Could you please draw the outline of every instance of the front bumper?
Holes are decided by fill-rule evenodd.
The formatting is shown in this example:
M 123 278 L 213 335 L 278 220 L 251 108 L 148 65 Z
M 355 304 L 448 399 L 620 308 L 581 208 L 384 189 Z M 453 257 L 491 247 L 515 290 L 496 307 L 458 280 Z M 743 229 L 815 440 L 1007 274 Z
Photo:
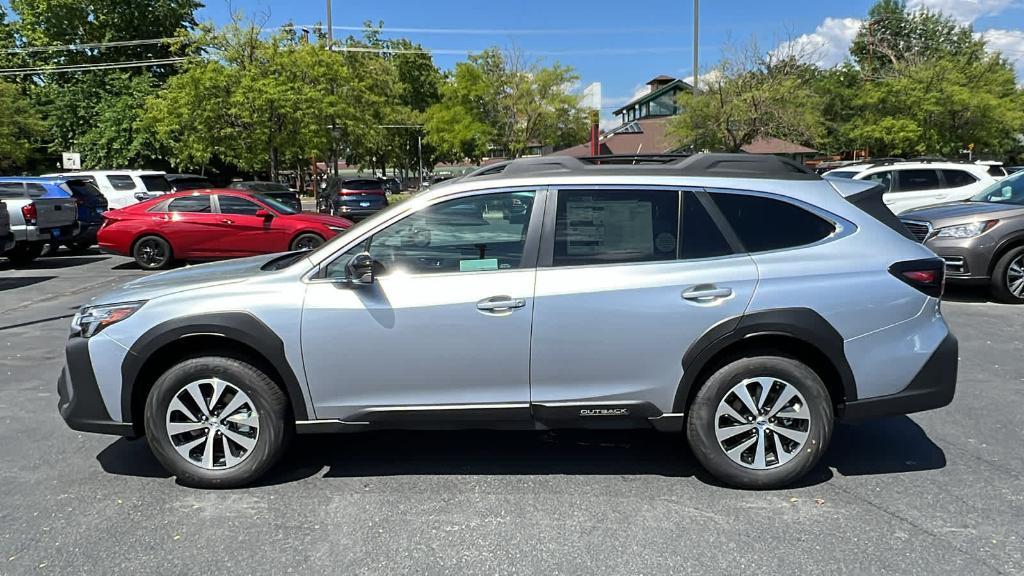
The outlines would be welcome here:
M 853 401 L 846 403 L 841 413 L 843 419 L 860 419 L 914 413 L 943 407 L 951 403 L 955 393 L 958 365 L 958 342 L 950 332 L 942 341 L 906 388 L 894 394 Z
M 131 422 L 114 422 L 105 407 L 95 378 L 88 349 L 88 340 L 80 337 L 71 337 L 66 347 L 66 366 L 62 371 L 57 383 L 58 395 L 58 407 L 60 414 L 70 428 L 77 431 L 133 437 L 137 435 Z
M 983 234 L 977 237 L 965 239 L 932 238 L 924 242 L 926 246 L 946 261 L 946 280 L 952 283 L 988 280 L 990 273 L 991 260 L 996 248 L 996 241 L 988 234 Z

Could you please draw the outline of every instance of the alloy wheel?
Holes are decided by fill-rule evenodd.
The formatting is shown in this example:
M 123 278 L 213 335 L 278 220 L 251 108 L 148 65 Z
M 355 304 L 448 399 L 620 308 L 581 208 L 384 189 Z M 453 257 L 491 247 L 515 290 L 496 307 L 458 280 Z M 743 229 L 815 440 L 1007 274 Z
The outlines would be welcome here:
M 1010 262 L 1006 275 L 1006 284 L 1009 291 L 1017 298 L 1024 298 L 1024 253 Z
M 230 468 L 244 461 L 253 451 L 259 438 L 259 417 L 254 404 L 246 394 L 234 385 L 217 378 L 210 378 L 192 382 L 183 387 L 170 402 L 166 412 L 166 431 L 171 444 L 180 456 L 195 466 L 209 470 L 217 470 Z
M 303 237 L 296 241 L 295 246 L 296 250 L 312 250 L 320 246 L 321 242 L 310 236 L 306 236 L 308 237 Z
M 167 255 L 165 248 L 158 240 L 150 238 L 141 241 L 137 249 L 137 254 L 140 261 L 145 265 L 149 267 L 158 267 L 166 261 Z
M 734 386 L 722 399 L 715 414 L 716 437 L 723 451 L 734 462 L 746 468 L 761 470 L 773 468 L 783 465 L 797 455 L 807 440 L 811 422 L 810 415 L 805 399 L 794 386 L 776 378 L 764 376 L 746 379 Z

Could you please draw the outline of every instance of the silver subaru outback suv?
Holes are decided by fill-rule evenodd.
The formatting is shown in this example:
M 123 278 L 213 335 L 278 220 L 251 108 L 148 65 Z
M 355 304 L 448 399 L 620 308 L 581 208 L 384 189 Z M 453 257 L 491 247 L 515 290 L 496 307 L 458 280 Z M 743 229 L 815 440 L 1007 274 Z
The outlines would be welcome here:
M 880 189 L 862 181 L 827 182 L 786 159 L 742 155 L 705 154 L 658 163 L 548 157 L 494 164 L 387 209 L 314 251 L 282 254 L 191 267 L 137 279 L 87 304 L 74 318 L 59 386 L 59 412 L 74 430 L 146 437 L 158 460 L 185 484 L 204 487 L 234 487 L 257 479 L 279 460 L 293 433 L 407 429 L 464 429 L 645 428 L 685 433 L 695 457 L 717 478 L 736 487 L 767 488 L 788 484 L 812 469 L 827 448 L 835 420 L 899 414 L 937 408 L 951 403 L 956 382 L 957 344 L 940 312 L 944 263 L 912 237 L 883 205 Z

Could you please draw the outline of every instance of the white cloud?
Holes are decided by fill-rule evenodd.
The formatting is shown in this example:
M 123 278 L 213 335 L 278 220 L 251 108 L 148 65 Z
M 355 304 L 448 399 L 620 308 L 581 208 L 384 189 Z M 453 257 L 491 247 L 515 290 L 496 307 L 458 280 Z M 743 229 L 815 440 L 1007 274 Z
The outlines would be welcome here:
M 844 61 L 848 56 L 849 48 L 861 25 L 862 20 L 855 18 L 838 18 L 828 17 L 811 33 L 802 35 L 781 45 L 776 49 L 776 53 L 788 53 L 801 56 L 808 61 L 824 68 L 830 68 Z
M 978 34 L 986 41 L 988 50 L 992 52 L 1000 52 L 1005 57 L 1012 62 L 1015 68 L 1018 78 L 1024 77 L 1024 31 L 1018 30 L 1012 30 L 992 29 Z
M 911 10 L 924 9 L 941 12 L 963 23 L 971 23 L 981 17 L 995 15 L 1013 6 L 1018 6 L 1022 4 L 1020 0 L 910 0 L 908 6 Z
M 718 69 L 713 69 L 703 72 L 699 80 L 700 87 L 705 87 L 718 81 L 722 78 L 722 72 Z M 694 79 L 692 74 L 682 79 L 685 83 L 692 85 Z

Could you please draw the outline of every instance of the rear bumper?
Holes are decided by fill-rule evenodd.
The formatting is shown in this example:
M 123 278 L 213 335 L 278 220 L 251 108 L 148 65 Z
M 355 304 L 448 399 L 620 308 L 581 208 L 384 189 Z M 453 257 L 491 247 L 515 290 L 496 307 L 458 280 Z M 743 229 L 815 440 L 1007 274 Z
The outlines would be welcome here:
M 132 423 L 113 421 L 105 407 L 95 378 L 88 349 L 88 339 L 73 337 L 68 342 L 66 349 L 66 367 L 62 371 L 57 383 L 58 395 L 58 409 L 61 416 L 70 428 L 77 431 L 133 437 L 136 435 Z
M 347 209 L 344 207 L 340 207 L 335 211 L 335 215 L 352 220 L 365 218 L 371 216 L 376 213 L 385 208 L 386 207 L 374 208 L 369 208 Z
M 841 413 L 843 419 L 860 419 L 914 413 L 943 407 L 951 403 L 954 397 L 958 370 L 958 342 L 950 332 L 942 341 L 907 387 L 901 391 L 893 394 L 848 402 Z

